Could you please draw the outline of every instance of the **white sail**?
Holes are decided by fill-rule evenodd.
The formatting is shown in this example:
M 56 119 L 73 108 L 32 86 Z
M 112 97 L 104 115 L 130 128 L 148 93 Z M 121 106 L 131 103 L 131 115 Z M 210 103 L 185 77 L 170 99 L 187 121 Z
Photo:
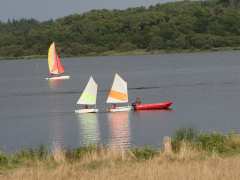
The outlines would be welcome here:
M 77 100 L 77 104 L 91 105 L 95 105 L 96 104 L 97 92 L 98 85 L 97 84 L 92 77 L 93 76 L 91 76 L 85 88 L 78 101 Z
M 116 73 L 114 79 L 112 87 L 110 91 L 106 102 L 109 103 L 127 103 L 128 101 L 128 97 L 127 82 L 124 80 Z

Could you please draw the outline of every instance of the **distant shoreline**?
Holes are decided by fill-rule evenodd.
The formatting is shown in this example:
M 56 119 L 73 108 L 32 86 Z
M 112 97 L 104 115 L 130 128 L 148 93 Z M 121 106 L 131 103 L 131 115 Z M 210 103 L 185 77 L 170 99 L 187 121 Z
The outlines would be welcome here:
M 231 51 L 240 51 L 240 47 L 221 47 L 221 48 L 201 49 L 168 49 L 160 50 L 148 51 L 144 49 L 139 49 L 128 51 L 108 51 L 100 53 L 92 53 L 84 54 L 76 56 L 72 56 L 70 55 L 66 56 L 62 56 L 62 58 L 69 58 L 76 57 L 74 58 L 83 57 L 92 57 L 111 56 L 130 56 L 149 55 L 154 55 L 169 54 L 180 53 L 178 54 L 184 53 L 188 53 L 207 52 L 212 52 Z M 47 55 L 30 55 L 28 56 L 8 57 L 0 57 L 0 61 L 3 60 L 24 60 L 43 59 L 47 59 Z
M 72 14 L 58 19 L 41 22 L 34 19 L 30 19 L 10 20 L 5 23 L 0 23 L 1 34 L 0 53 L 1 59 L 27 59 L 46 58 L 49 45 L 54 41 L 56 45 L 56 50 L 61 57 L 73 57 L 139 55 L 155 55 L 165 53 L 186 53 L 212 51 L 240 50 L 240 38 L 239 27 L 240 17 L 239 13 L 240 9 L 240 2 L 222 1 L 218 0 L 214 1 L 210 0 L 202 1 L 198 0 L 196 1 L 179 1 L 160 3 L 146 7 L 142 7 L 128 8 L 123 10 L 119 9 L 111 9 L 91 10 L 87 12 L 78 14 Z

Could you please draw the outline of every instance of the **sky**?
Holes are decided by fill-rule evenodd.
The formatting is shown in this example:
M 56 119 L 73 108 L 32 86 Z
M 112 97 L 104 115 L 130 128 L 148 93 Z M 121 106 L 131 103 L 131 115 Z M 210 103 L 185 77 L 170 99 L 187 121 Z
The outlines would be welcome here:
M 125 9 L 129 7 L 147 6 L 165 2 L 170 0 L 0 0 L 0 21 L 7 21 L 8 19 L 33 18 L 42 21 L 51 19 L 55 19 L 61 17 L 76 13 L 82 13 L 88 11 L 92 9 L 104 9 L 102 8 L 111 9 Z

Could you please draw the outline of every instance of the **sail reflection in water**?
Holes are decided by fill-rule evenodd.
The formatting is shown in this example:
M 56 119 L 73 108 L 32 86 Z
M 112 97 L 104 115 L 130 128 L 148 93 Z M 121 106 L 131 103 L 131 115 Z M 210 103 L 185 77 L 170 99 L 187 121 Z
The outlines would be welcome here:
M 62 113 L 61 112 L 61 105 L 63 100 L 62 97 L 56 96 L 55 92 L 62 86 L 63 81 L 61 80 L 49 80 L 48 82 L 48 86 L 50 90 L 50 92 L 54 92 L 48 98 L 49 102 L 48 100 L 49 106 L 50 106 L 48 110 L 50 111 L 49 121 L 50 137 L 50 143 L 52 146 L 52 150 L 56 149 L 60 149 L 64 148 L 65 145 L 64 140 L 64 126 L 65 128 L 64 122 L 64 118 Z
M 96 113 L 87 113 L 83 114 L 77 114 L 78 122 L 80 130 L 79 129 L 80 141 L 80 145 L 89 145 L 98 144 L 100 140 L 100 133 L 99 129 L 98 118 Z
M 54 80 L 49 80 L 48 83 L 49 88 L 52 90 L 56 90 L 60 87 L 63 82 L 63 80 L 59 79 L 52 79 Z
M 64 123 L 61 117 L 61 115 L 56 115 L 58 114 L 54 113 L 53 114 L 49 120 L 50 138 L 50 144 L 52 144 L 52 149 L 60 149 L 64 148 Z
M 111 137 L 109 145 L 114 148 L 128 148 L 130 143 L 130 133 L 129 128 L 130 130 L 129 119 L 129 112 L 125 111 L 126 112 L 121 112 L 109 113 L 108 116 L 108 120 L 110 128 L 110 133 Z

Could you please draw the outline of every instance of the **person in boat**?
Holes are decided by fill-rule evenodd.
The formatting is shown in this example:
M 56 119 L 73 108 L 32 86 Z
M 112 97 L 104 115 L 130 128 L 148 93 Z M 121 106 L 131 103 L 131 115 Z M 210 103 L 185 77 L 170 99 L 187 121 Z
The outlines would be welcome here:
M 116 109 L 116 104 L 112 104 L 111 109 Z
M 143 102 L 141 102 L 141 98 L 140 97 L 136 97 L 136 99 L 132 104 L 133 107 L 137 106 L 135 105 L 139 105 Z
M 49 73 L 49 77 L 57 77 L 57 75 L 55 74 Z
M 88 105 L 85 105 L 84 108 L 87 109 L 89 108 Z
M 141 100 L 140 96 L 139 98 L 138 96 L 135 101 L 135 105 L 136 104 L 138 105 L 142 103 Z

